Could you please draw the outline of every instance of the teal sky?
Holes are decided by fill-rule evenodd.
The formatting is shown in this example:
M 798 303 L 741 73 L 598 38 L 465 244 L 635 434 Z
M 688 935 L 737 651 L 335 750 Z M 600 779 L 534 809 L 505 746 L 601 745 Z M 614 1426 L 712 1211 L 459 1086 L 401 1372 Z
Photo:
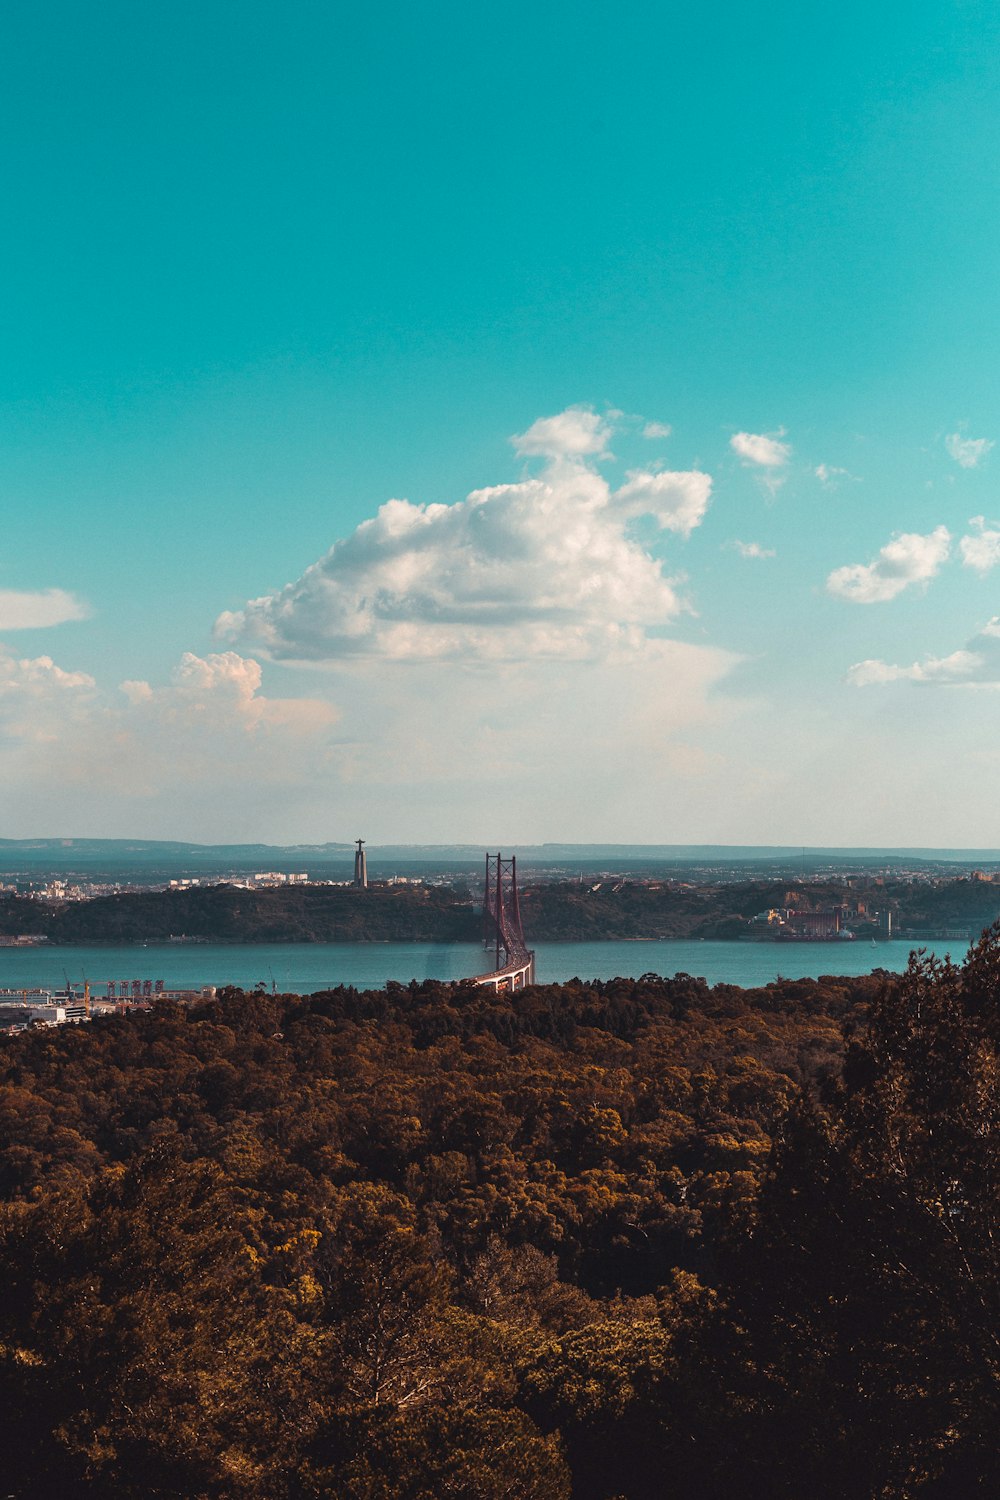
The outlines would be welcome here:
M 7 9 L 0 81 L 2 351 L 0 363 L 0 748 L 9 835 L 130 835 L 217 839 L 621 840 L 997 845 L 1000 556 L 1000 99 L 1000 10 L 985 3 L 847 4 L 835 8 L 795 4 L 673 5 L 436 6 L 16 4 Z M 507 483 L 527 487 L 467 507 L 468 492 Z M 448 512 L 383 511 L 392 497 Z

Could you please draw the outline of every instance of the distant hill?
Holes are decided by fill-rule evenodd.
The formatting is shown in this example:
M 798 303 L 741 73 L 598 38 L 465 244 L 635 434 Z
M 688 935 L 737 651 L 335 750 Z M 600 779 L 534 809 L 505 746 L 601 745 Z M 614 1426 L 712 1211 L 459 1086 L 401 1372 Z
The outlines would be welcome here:
M 205 844 L 185 841 L 51 837 L 27 839 L 0 839 L 0 878 L 78 873 L 88 878 L 153 883 L 171 878 L 250 873 L 257 871 L 303 872 L 328 878 L 347 879 L 353 871 L 353 840 L 277 845 L 263 843 Z M 721 873 L 729 870 L 770 875 L 819 873 L 892 866 L 941 868 L 1000 867 L 1000 849 L 803 847 L 781 846 L 557 843 L 512 845 L 501 839 L 488 847 L 517 855 L 520 866 L 526 871 L 552 871 L 569 875 L 599 871 L 637 874 L 671 869 Z M 398 872 L 433 875 L 453 872 L 476 877 L 482 869 L 487 845 L 475 843 L 433 844 L 381 844 L 367 843 L 369 872 L 381 878 Z

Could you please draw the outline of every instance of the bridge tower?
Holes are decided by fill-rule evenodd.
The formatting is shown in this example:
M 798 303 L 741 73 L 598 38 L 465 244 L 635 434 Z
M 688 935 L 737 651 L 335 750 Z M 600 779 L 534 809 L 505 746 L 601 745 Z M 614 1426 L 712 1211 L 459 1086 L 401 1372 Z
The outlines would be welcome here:
M 534 982 L 534 953 L 527 947 L 521 921 L 516 874 L 516 855 L 506 860 L 499 852 L 494 856 L 487 853 L 483 913 L 483 946 L 491 953 L 495 966 L 491 973 L 477 978 L 477 983 L 490 984 L 496 989 L 517 989 Z
M 357 847 L 355 855 L 354 872 L 354 887 L 366 889 L 368 885 L 366 854 L 364 848 L 364 841 L 360 838 L 356 840 Z

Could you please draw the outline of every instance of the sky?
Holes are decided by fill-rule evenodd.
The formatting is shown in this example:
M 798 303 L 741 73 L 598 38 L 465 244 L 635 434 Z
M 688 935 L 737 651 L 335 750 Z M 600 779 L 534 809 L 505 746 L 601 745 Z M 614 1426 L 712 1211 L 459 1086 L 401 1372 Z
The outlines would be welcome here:
M 409 6 L 222 0 L 155 8 L 18 1 L 8 8 L 0 67 L 0 504 L 0 833 L 9 837 L 151 837 L 238 842 L 617 842 L 1000 847 L 1000 10 L 979 0 L 816 6 L 724 0 L 710 8 L 638 0 L 618 15 L 589 1 Z

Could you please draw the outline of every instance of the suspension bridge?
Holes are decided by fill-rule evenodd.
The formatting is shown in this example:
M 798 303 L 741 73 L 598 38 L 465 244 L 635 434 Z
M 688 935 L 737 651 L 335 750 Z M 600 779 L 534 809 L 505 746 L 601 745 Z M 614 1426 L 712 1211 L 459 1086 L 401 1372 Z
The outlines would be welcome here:
M 498 992 L 519 990 L 535 982 L 535 953 L 527 947 L 522 926 L 517 887 L 515 855 L 505 861 L 499 851 L 495 856 L 487 853 L 483 910 L 483 944 L 494 960 L 494 969 L 473 978 L 472 982 L 479 986 L 489 987 Z

